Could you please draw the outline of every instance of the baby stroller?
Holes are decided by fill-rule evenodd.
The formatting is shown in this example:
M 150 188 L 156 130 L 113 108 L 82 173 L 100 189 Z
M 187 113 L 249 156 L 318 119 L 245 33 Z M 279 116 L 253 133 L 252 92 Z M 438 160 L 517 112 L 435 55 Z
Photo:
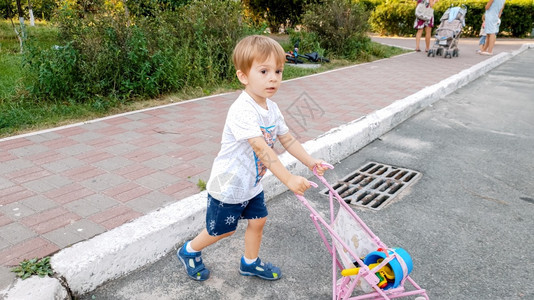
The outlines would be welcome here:
M 420 288 L 409 275 L 413 267 L 412 259 L 403 248 L 388 248 L 366 225 L 328 183 L 324 177 L 317 174 L 314 168 L 314 173 L 317 177 L 329 190 L 330 210 L 330 220 L 327 222 L 310 204 L 303 196 L 295 195 L 311 212 L 310 216 L 329 253 L 332 257 L 332 275 L 333 295 L 332 299 L 336 300 L 341 299 L 388 299 L 411 296 L 418 296 L 416 300 L 429 299 L 425 290 Z M 404 285 L 407 280 L 413 288 L 405 289 Z M 358 295 L 352 296 L 355 289 L 363 291 Z M 330 242 L 326 236 L 325 231 L 331 236 Z M 309 182 L 312 186 L 317 187 L 317 183 Z M 332 169 L 332 165 L 324 164 Z
M 463 5 L 460 7 L 452 7 L 448 8 L 441 18 L 439 27 L 437 28 L 435 37 L 436 37 L 435 43 L 432 48 L 428 51 L 428 55 L 433 57 L 437 55 L 439 56 L 443 55 L 445 59 L 459 56 L 458 42 L 462 32 L 462 30 L 465 25 L 465 17 L 467 10 L 467 6 Z

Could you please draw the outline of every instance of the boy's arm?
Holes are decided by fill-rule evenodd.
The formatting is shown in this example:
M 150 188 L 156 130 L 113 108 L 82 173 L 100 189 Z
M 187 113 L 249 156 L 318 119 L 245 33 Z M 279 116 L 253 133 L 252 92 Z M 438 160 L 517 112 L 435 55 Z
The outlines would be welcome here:
M 290 173 L 280 161 L 273 149 L 268 146 L 263 137 L 259 136 L 247 140 L 262 163 L 283 183 L 294 193 L 301 195 L 310 187 L 310 185 L 307 179 L 303 177 L 294 175 Z
M 305 165 L 311 170 L 315 167 L 317 167 L 317 173 L 322 176 L 327 169 L 327 168 L 322 165 L 323 161 L 316 159 L 309 155 L 302 145 L 297 139 L 293 137 L 289 132 L 283 135 L 278 136 L 281 143 L 284 148 L 292 155 L 300 161 Z

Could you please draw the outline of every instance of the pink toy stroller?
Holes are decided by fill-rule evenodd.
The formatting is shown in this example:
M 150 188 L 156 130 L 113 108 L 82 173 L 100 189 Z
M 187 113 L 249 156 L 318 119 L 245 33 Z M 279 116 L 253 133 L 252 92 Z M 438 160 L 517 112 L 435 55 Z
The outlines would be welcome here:
M 310 204 L 303 196 L 295 195 L 311 212 L 310 216 L 329 253 L 332 257 L 332 271 L 333 299 L 390 299 L 411 296 L 418 296 L 415 300 L 429 299 L 425 290 L 420 288 L 409 276 L 413 266 L 411 258 L 403 248 L 388 248 L 368 227 L 329 184 L 323 176 L 318 175 L 314 168 L 314 173 L 317 177 L 329 190 L 330 210 L 330 222 L 326 221 Z M 404 285 L 407 280 L 414 287 L 407 290 Z M 352 296 L 354 290 L 363 291 L 358 295 Z M 329 233 L 331 237 L 330 241 L 325 235 L 325 231 Z M 312 186 L 317 187 L 317 183 L 309 182 Z M 334 166 L 324 164 L 332 170 Z

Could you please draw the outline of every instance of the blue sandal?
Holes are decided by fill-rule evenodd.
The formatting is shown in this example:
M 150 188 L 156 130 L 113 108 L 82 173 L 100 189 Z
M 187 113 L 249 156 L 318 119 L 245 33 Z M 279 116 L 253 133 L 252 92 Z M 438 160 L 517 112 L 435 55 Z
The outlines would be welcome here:
M 242 257 L 241 260 L 240 270 L 240 274 L 246 276 L 256 276 L 263 279 L 268 280 L 277 280 L 281 278 L 281 269 L 275 266 L 270 263 L 265 263 L 261 262 L 260 257 L 253 263 L 249 265 L 244 261 L 244 257 Z
M 195 253 L 190 253 L 186 251 L 187 244 L 191 241 L 187 241 L 177 252 L 177 256 L 183 264 L 189 277 L 195 280 L 199 281 L 203 281 L 209 278 L 210 273 L 208 269 L 207 270 L 204 264 L 203 264 L 200 251 Z

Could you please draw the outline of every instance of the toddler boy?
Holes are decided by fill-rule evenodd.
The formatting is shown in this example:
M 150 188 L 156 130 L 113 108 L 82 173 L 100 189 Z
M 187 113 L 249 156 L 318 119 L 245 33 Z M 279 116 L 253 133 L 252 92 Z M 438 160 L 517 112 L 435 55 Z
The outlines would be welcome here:
M 282 274 L 279 268 L 269 263 L 262 262 L 258 256 L 264 227 L 268 214 L 264 199 L 263 189 L 260 180 L 268 169 L 294 193 L 301 195 L 311 186 L 306 178 L 291 174 L 280 161 L 272 148 L 277 139 L 288 152 L 312 170 L 315 166 L 320 175 L 326 170 L 321 161 L 310 156 L 296 139 L 292 136 L 276 103 L 268 99 L 276 93 L 281 83 L 285 57 L 285 52 L 277 42 L 265 36 L 253 35 L 242 39 L 236 46 L 233 53 L 233 61 L 239 81 L 244 85 L 245 89 L 231 106 L 228 112 L 222 136 L 221 149 L 214 161 L 210 177 L 207 184 L 208 196 L 206 218 L 206 227 L 192 240 L 187 242 L 178 250 L 177 255 L 185 267 L 187 273 L 190 278 L 201 281 L 209 278 L 210 273 L 202 261 L 201 250 L 234 233 L 240 219 L 248 219 L 245 235 L 245 250 L 240 263 L 240 274 L 247 276 L 255 276 L 268 280 L 278 280 Z

